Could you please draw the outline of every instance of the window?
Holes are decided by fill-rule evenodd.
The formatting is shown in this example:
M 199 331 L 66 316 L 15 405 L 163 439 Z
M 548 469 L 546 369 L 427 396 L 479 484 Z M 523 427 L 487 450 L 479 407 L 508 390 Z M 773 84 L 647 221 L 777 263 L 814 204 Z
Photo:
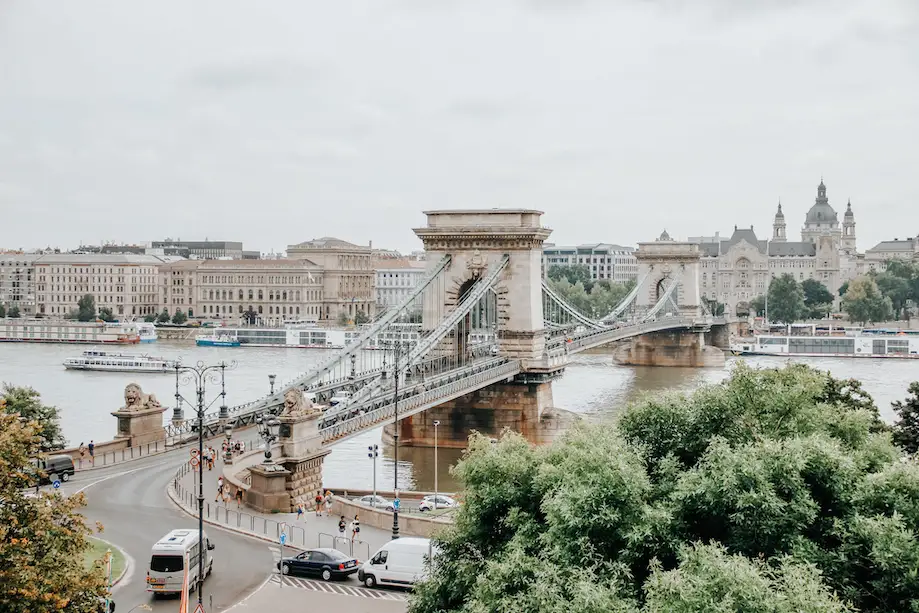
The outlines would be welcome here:
M 184 568 L 182 556 L 172 555 L 152 555 L 150 565 L 150 570 L 156 572 L 175 572 L 183 569 Z

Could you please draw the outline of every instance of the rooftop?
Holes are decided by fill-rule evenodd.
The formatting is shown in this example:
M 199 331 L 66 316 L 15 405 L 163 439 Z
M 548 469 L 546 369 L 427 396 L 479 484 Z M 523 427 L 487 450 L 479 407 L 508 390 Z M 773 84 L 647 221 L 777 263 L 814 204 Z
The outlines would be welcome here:
M 370 249 L 370 246 L 361 246 L 333 237 L 327 236 L 288 246 L 288 249 L 354 249 L 359 250 Z
M 35 260 L 35 265 L 48 264 L 69 264 L 73 265 L 96 264 L 160 265 L 181 259 L 174 256 L 163 256 L 136 254 L 100 254 L 96 253 L 72 254 L 45 254 Z

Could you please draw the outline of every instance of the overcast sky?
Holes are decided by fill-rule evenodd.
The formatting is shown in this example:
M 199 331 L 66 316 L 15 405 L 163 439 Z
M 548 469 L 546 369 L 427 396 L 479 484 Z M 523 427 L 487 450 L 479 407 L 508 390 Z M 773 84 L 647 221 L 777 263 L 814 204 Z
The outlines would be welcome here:
M 63 246 L 110 241 L 139 242 L 170 238 L 243 240 L 245 248 L 267 250 L 325 235 L 402 250 L 421 248 L 410 229 L 424 224 L 424 209 L 463 207 L 524 207 L 540 209 L 556 243 L 609 242 L 631 244 L 656 237 L 664 227 L 678 238 L 752 225 L 766 239 L 780 198 L 794 241 L 822 174 L 841 221 L 847 198 L 853 200 L 860 250 L 885 239 L 919 235 L 919 2 L 912 0 L 311 0 L 157 2 L 0 0 L 0 248 Z

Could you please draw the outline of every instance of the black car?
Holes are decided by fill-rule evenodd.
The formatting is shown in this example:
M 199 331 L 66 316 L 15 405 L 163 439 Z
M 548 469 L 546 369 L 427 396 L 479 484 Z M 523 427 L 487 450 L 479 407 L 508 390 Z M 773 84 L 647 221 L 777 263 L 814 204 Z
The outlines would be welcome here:
M 293 557 L 284 558 L 277 566 L 283 575 L 317 575 L 328 581 L 334 578 L 344 578 L 358 571 L 360 563 L 356 559 L 337 550 L 328 548 L 307 550 Z

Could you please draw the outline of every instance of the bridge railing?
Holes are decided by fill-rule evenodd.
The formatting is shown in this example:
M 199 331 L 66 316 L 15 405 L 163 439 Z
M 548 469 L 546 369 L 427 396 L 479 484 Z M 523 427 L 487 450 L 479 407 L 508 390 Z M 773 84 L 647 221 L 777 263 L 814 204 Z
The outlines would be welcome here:
M 570 352 L 623 338 L 628 338 L 642 334 L 670 329 L 691 328 L 698 325 L 698 320 L 694 318 L 682 317 L 667 317 L 654 320 L 597 331 L 592 331 L 573 336 L 566 341 Z

